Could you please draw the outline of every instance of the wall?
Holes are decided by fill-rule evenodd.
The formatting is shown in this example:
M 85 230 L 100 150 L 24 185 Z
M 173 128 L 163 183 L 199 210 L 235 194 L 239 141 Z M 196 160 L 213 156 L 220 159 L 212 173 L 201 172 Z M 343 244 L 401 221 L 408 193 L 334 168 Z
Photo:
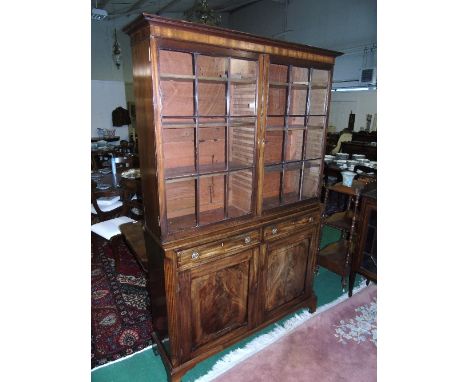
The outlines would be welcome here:
M 91 136 L 97 136 L 97 128 L 116 129 L 115 133 L 116 137 L 118 135 L 122 139 L 128 140 L 128 126 L 116 127 L 112 127 L 112 111 L 119 106 L 126 108 L 125 86 L 123 81 L 109 81 L 91 80 L 91 90 L 92 94 L 91 101 Z
M 333 78 L 334 82 L 357 80 L 360 76 L 360 70 L 362 65 L 364 48 L 373 46 L 377 40 L 377 7 L 376 0 L 282 0 L 264 0 L 232 13 L 229 18 L 230 28 L 270 37 L 339 51 L 345 54 L 337 58 Z M 346 84 L 356 85 L 356 82 L 347 82 Z
M 97 128 L 113 129 L 111 114 L 113 110 L 119 106 L 127 109 L 127 101 L 133 101 L 133 85 L 130 40 L 128 36 L 121 31 L 122 27 L 132 20 L 129 18 L 122 18 L 118 20 L 91 21 L 91 77 L 92 81 L 91 94 L 92 109 L 91 132 L 91 136 L 97 136 Z M 117 39 L 121 48 L 121 65 L 119 69 L 115 65 L 112 58 L 112 52 L 114 41 L 114 29 L 117 29 Z M 128 139 L 128 126 L 116 127 L 116 135 L 118 135 L 123 139 Z
M 356 114 L 355 118 L 354 131 L 359 131 L 361 127 L 366 128 L 366 114 L 372 114 L 374 116 L 377 112 L 377 90 L 371 90 L 369 91 L 360 91 L 332 92 L 331 102 L 330 103 L 329 126 L 329 131 L 333 131 L 338 132 L 347 127 L 348 123 L 349 115 L 351 111 Z

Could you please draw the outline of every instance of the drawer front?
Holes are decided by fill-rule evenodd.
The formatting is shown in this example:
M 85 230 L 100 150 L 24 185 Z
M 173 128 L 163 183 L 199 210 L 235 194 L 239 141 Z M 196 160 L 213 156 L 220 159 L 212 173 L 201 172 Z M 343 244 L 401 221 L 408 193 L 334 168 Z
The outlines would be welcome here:
M 259 230 L 254 230 L 248 232 L 211 243 L 197 246 L 188 249 L 176 250 L 177 256 L 178 267 L 184 267 L 192 265 L 195 265 L 204 261 L 223 254 L 229 252 L 255 245 L 260 243 L 260 235 Z
M 265 240 L 269 239 L 273 239 L 297 232 L 299 230 L 312 227 L 314 225 L 319 223 L 320 215 L 320 211 L 315 211 L 308 214 L 304 215 L 297 216 L 293 218 L 273 224 L 266 226 L 264 230 L 263 236 Z

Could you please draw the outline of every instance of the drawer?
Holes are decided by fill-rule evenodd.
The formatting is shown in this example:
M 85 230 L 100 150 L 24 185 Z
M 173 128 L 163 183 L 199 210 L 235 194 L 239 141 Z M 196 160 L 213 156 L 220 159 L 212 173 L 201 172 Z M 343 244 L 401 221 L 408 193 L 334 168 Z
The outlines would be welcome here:
M 297 216 L 277 223 L 266 226 L 264 230 L 263 236 L 265 240 L 269 239 L 273 239 L 288 234 L 292 234 L 299 230 L 310 227 L 314 225 L 319 223 L 320 219 L 320 211 L 315 211 L 308 214 L 304 215 Z
M 259 230 L 253 230 L 245 233 L 214 242 L 193 247 L 188 249 L 176 250 L 178 266 L 180 267 L 185 266 L 190 264 L 194 265 L 205 260 L 233 251 L 256 244 L 260 244 L 260 235 Z

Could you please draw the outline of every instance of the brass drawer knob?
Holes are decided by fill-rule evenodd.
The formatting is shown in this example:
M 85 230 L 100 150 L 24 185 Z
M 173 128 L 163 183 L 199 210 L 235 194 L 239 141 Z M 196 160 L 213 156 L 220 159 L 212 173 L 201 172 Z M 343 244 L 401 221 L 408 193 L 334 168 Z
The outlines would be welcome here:
M 272 230 L 272 234 L 275 235 L 278 231 L 277 227 L 273 227 Z
M 193 251 L 192 254 L 192 259 L 197 259 L 199 257 L 199 253 L 197 251 Z
M 251 237 L 250 236 L 246 236 L 244 240 L 245 244 L 249 244 L 251 241 Z

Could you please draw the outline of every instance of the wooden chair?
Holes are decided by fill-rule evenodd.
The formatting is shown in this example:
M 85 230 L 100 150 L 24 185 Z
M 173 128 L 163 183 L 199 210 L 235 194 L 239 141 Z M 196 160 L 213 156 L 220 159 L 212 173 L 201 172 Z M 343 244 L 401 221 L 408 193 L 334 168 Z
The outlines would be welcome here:
M 121 190 L 101 190 L 97 189 L 97 185 L 95 181 L 91 181 L 91 212 L 92 222 L 98 222 L 110 219 L 111 218 L 122 215 L 124 211 L 123 202 L 123 194 Z
M 116 272 L 119 272 L 120 266 L 120 256 L 118 250 L 118 245 L 122 238 L 122 233 L 120 226 L 127 223 L 133 223 L 143 218 L 143 204 L 141 198 L 141 187 L 139 182 L 122 179 L 121 184 L 121 189 L 117 190 L 104 190 L 106 191 L 97 190 L 95 182 L 92 182 L 92 206 L 99 218 L 97 223 L 91 225 L 93 253 L 97 253 L 97 245 L 96 240 L 98 235 L 99 236 L 110 242 L 111 253 L 115 260 L 115 266 Z M 108 201 L 110 204 L 103 206 L 103 201 Z
M 120 226 L 126 223 L 131 223 L 136 221 L 126 216 L 120 216 L 112 219 L 107 220 L 91 225 L 91 232 L 92 234 L 91 239 L 93 247 L 93 253 L 97 253 L 97 236 L 99 236 L 108 241 L 109 241 L 111 250 L 112 256 L 115 260 L 115 268 L 116 272 L 119 272 L 120 266 L 120 256 L 118 250 L 118 244 L 122 239 L 120 228 Z
M 141 186 L 141 182 L 129 179 L 122 178 L 120 182 L 121 187 L 124 191 L 124 214 L 127 216 L 139 221 L 139 220 L 143 220 L 144 215 L 144 211 L 142 195 Z
M 97 254 L 97 235 L 110 242 L 111 252 L 115 259 L 116 271 L 118 271 L 120 264 L 120 257 L 118 253 L 118 243 L 120 239 L 120 233 L 119 226 L 124 223 L 133 222 L 134 220 L 126 216 L 122 216 L 125 210 L 123 200 L 123 190 L 98 190 L 96 183 L 91 181 L 91 211 L 92 215 L 91 236 L 91 241 L 93 248 L 93 254 Z

